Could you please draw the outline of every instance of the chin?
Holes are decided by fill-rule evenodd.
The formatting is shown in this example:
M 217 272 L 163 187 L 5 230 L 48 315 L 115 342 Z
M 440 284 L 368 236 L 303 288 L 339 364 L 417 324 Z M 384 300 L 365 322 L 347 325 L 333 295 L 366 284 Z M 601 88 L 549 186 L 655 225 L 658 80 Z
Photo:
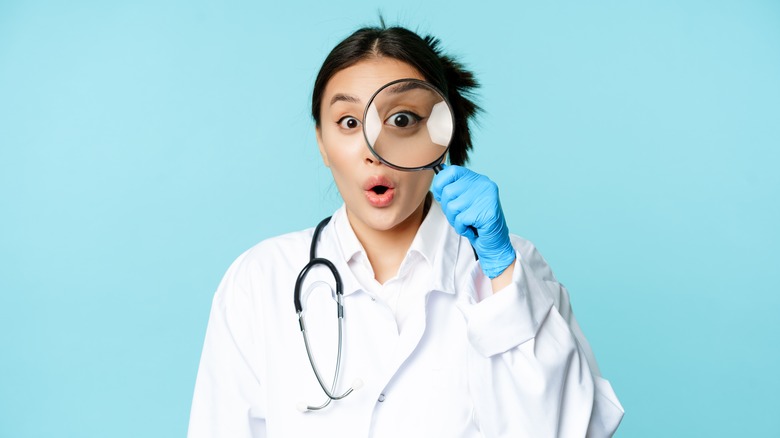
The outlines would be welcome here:
M 380 210 L 389 210 L 387 211 L 374 211 L 369 213 L 369 217 L 366 218 L 366 224 L 370 226 L 373 229 L 381 231 L 387 231 L 395 228 L 406 220 L 408 216 L 401 215 L 400 212 L 392 211 L 388 208 L 384 209 L 377 209 Z
M 370 229 L 378 231 L 389 231 L 396 228 L 407 220 L 411 216 L 412 212 L 408 214 L 404 215 L 402 211 L 394 206 L 390 206 L 382 208 L 378 208 L 370 206 L 361 205 L 356 209 L 351 209 L 348 204 L 347 208 L 351 215 L 364 226 Z

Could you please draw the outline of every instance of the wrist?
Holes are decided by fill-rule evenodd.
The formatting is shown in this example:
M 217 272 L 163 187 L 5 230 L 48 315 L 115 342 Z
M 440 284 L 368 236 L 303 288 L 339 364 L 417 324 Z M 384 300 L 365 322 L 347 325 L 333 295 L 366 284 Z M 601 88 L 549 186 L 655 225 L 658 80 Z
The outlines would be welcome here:
M 514 261 L 506 268 L 496 277 L 491 279 L 491 287 L 494 294 L 504 289 L 512 283 L 514 276 L 515 263 Z
M 491 279 L 498 277 L 507 270 L 507 268 L 513 265 L 516 259 L 516 253 L 510 242 L 508 241 L 500 251 L 489 257 L 482 257 L 480 254 L 480 262 L 483 272 Z

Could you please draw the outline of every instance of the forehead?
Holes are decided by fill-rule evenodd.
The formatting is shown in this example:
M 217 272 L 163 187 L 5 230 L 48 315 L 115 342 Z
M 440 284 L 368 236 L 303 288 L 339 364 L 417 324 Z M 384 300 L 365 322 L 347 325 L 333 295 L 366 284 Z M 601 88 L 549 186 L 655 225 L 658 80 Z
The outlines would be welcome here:
M 360 102 L 364 103 L 382 86 L 394 80 L 406 78 L 425 79 L 419 71 L 407 63 L 390 58 L 378 57 L 361 61 L 336 73 L 329 81 L 326 86 L 323 98 L 323 103 L 326 107 L 332 96 L 336 94 L 343 94 L 357 98 Z

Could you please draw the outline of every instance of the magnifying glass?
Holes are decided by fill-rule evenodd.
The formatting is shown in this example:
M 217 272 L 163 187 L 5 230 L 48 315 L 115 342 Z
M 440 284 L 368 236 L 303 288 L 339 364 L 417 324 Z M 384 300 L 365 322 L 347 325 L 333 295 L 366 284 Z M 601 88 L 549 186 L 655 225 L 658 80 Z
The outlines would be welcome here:
M 454 133 L 454 117 L 453 112 L 445 96 L 430 83 L 415 79 L 400 79 L 386 84 L 376 91 L 369 101 L 364 114 L 363 123 L 363 131 L 369 150 L 384 164 L 395 169 L 405 171 L 415 171 L 431 169 L 438 173 L 445 158 Z

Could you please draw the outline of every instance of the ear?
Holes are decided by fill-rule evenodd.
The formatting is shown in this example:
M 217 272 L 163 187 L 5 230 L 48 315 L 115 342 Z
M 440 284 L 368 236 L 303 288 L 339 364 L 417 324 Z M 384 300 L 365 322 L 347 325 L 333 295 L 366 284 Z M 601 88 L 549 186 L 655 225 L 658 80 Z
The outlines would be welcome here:
M 317 126 L 316 129 L 316 137 L 319 149 L 323 162 L 326 167 L 330 167 L 329 161 L 324 145 L 322 138 L 322 132 L 321 127 Z

